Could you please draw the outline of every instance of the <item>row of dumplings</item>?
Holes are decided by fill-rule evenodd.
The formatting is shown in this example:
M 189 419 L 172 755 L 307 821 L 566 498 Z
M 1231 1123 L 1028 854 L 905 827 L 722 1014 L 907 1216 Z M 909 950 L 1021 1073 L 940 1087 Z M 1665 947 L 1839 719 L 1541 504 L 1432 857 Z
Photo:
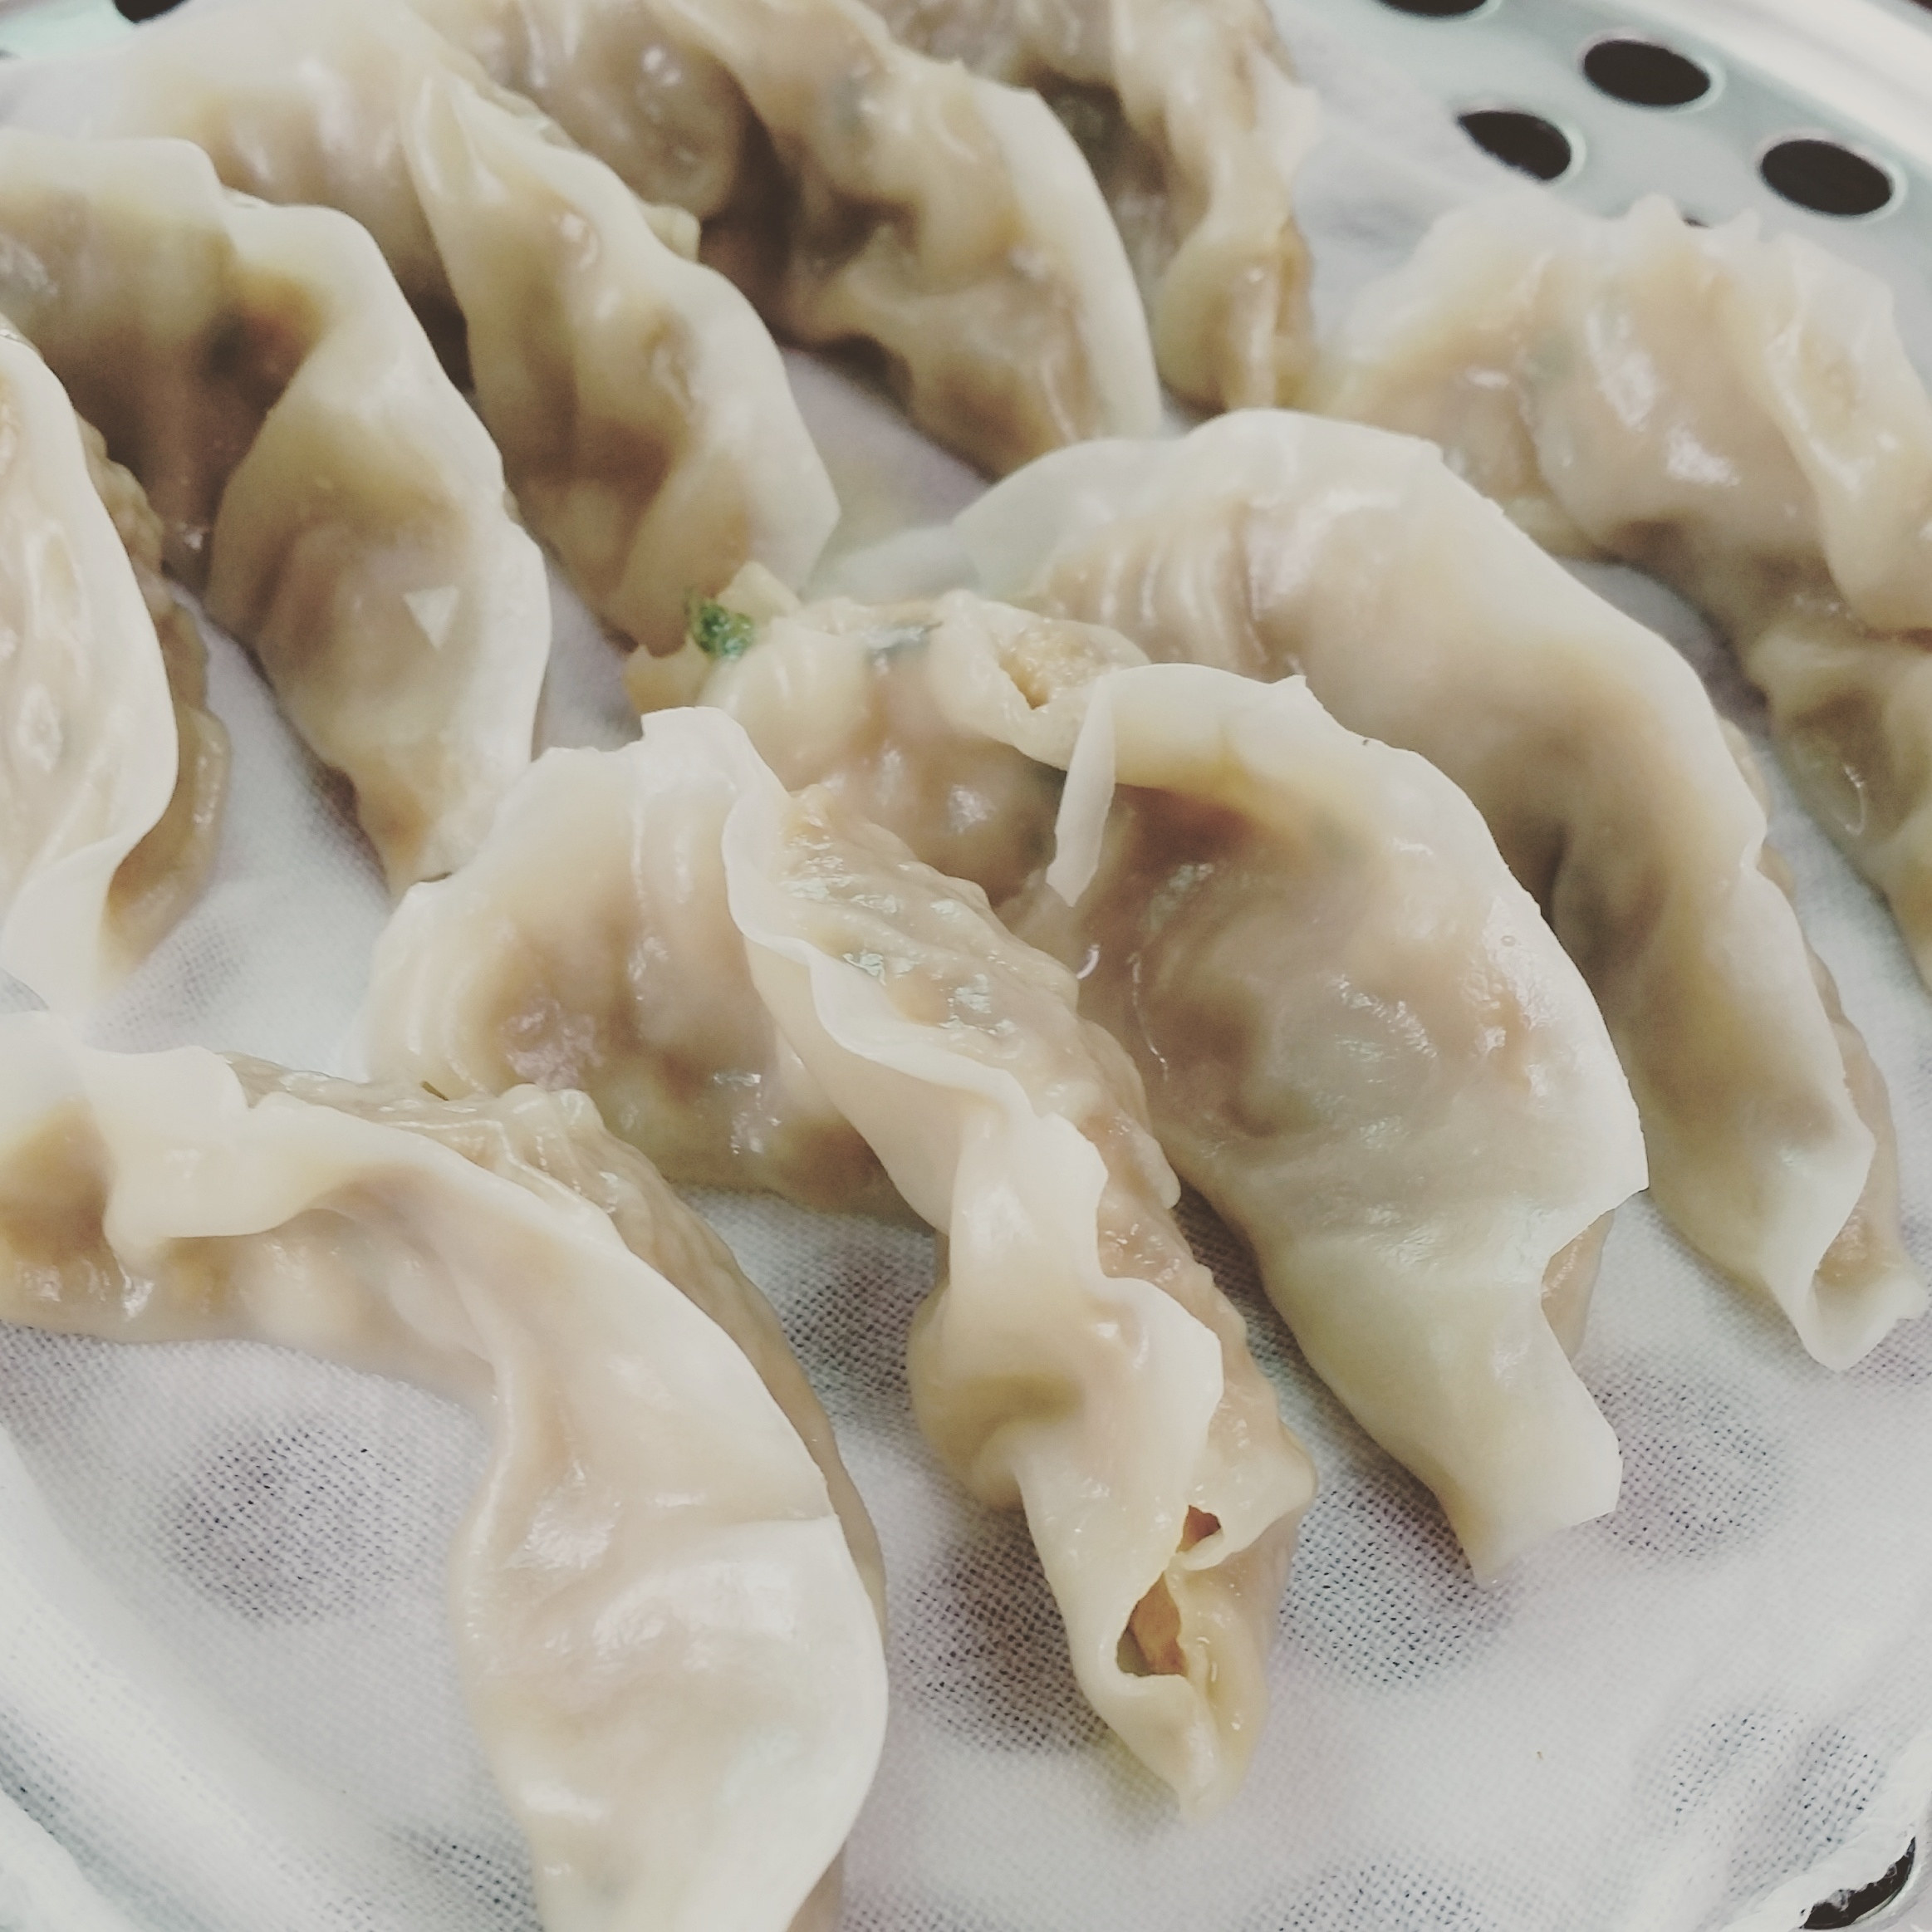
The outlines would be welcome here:
M 929 11 L 900 25 L 1004 78 L 1051 85 L 1071 122 L 1117 105 L 1089 169 L 1039 103 L 910 54 L 859 7 L 425 4 L 406 14 L 297 0 L 195 1 L 110 56 L 7 76 L 11 119 L 140 141 L 0 130 L 0 377 L 5 380 L 8 879 L 0 960 L 57 1005 L 81 1007 L 179 916 L 213 850 L 224 754 L 163 562 L 251 648 L 306 741 L 345 776 L 402 905 L 379 946 L 362 1036 L 375 1088 L 184 1054 L 91 1053 L 42 1018 L 0 1028 L 2 1307 L 16 1319 L 124 1337 L 254 1333 L 409 1376 L 487 1405 L 493 1470 L 457 1550 L 458 1638 L 472 1704 L 557 1924 L 772 1925 L 833 1910 L 827 1874 L 870 1777 L 884 1718 L 876 1545 L 819 1409 L 754 1290 L 660 1179 L 769 1189 L 812 1207 L 915 1213 L 944 1235 L 942 1277 L 909 1342 L 918 1419 L 939 1456 L 980 1497 L 1024 1508 L 1082 1691 L 1191 1812 L 1229 1795 L 1259 1735 L 1273 1615 L 1312 1476 L 1227 1303 L 1174 1224 L 1179 1175 L 1242 1233 L 1307 1360 L 1371 1434 L 1434 1489 L 1479 1576 L 1616 1502 L 1617 1445 L 1572 1366 L 1611 1213 L 1643 1184 L 1693 1248 L 1777 1306 L 1818 1361 L 1847 1366 L 1925 1300 L 1900 1240 L 1885 1085 L 1798 925 L 1748 751 L 1669 645 L 1591 595 L 1533 543 L 1635 560 L 1712 610 L 1760 687 L 1806 796 L 1928 950 L 1920 551 L 1932 527 L 1932 406 L 1891 333 L 1883 289 L 1797 242 L 1686 228 L 1660 203 L 1604 223 L 1525 193 L 1450 218 L 1317 357 L 1285 199 L 1305 105 L 1258 15 L 1147 7 L 1145 45 Z M 923 424 L 1009 478 L 948 529 L 845 566 L 869 601 L 798 598 L 836 511 L 758 313 L 799 340 L 874 344 Z M 527 760 L 548 636 L 541 557 L 506 502 L 517 507 L 607 623 L 640 645 L 636 743 Z M 1169 385 L 1204 404 L 1298 399 L 1354 423 L 1257 408 L 1150 441 L 1157 397 L 1130 255 Z M 713 1577 L 748 1563 L 796 1613 L 720 1626 Z M 1201 73 L 1244 76 L 1248 115 L 1182 118 Z M 642 1590 L 668 1614 L 615 1653 L 601 1607 Z M 601 85 L 663 84 L 660 115 Z M 595 159 L 499 83 L 526 85 Z M 480 429 L 430 346 L 474 384 Z
M 1287 210 L 1288 169 L 1313 123 L 1259 6 L 1157 7 L 1111 41 L 1076 7 L 975 29 L 974 67 L 1083 93 L 1113 162 L 1103 185 L 1041 97 L 903 46 L 859 0 L 793 5 L 493 0 L 200 0 L 94 56 L 12 64 L 0 90 L 0 305 L 145 488 L 164 527 L 169 563 L 257 658 L 307 744 L 347 782 L 394 890 L 446 870 L 469 851 L 527 750 L 548 640 L 539 557 L 501 508 L 506 475 L 518 514 L 614 634 L 661 656 L 682 644 L 686 596 L 717 591 L 748 561 L 802 585 L 840 513 L 767 324 L 795 341 L 856 346 L 876 360 L 920 428 L 995 472 L 1095 434 L 1149 434 L 1160 419 L 1154 341 L 1169 382 L 1205 405 L 1276 401 L 1306 358 L 1306 263 Z M 123 923 L 116 948 L 61 989 L 83 1001 L 139 946 Z M 477 431 L 444 373 L 472 389 L 488 439 Z
M 1148 327 L 1175 394 L 1204 406 L 1290 402 L 1426 435 L 1546 545 L 1627 557 L 1659 571 L 1718 617 L 1762 687 L 1810 801 L 1918 937 L 1932 921 L 1917 817 L 1927 753 L 1916 666 L 1932 407 L 1896 341 L 1883 287 L 1795 239 L 1689 229 L 1660 202 L 1596 223 L 1530 191 L 1450 217 L 1316 359 L 1286 185 L 1317 123 L 1258 9 L 1145 5 L 1102 27 L 1081 8 L 918 9 L 895 26 L 978 71 L 1047 88 L 1087 140 L 1100 180 L 1038 99 L 901 47 L 858 4 L 679 7 L 659 0 L 438 0 L 414 10 L 303 0 L 196 0 L 117 49 L 74 61 L 16 63 L 0 87 L 9 128 L 189 139 L 201 152 L 7 135 L 1 304 L 154 499 L 171 566 L 257 653 L 311 748 L 348 779 L 394 889 L 445 870 L 470 850 L 527 748 L 547 636 L 535 552 L 490 512 L 505 471 L 520 513 L 611 630 L 642 647 L 632 681 L 641 708 L 693 694 L 703 662 L 683 645 L 685 604 L 756 561 L 795 589 L 807 579 L 839 513 L 765 322 L 798 341 L 866 347 L 928 431 L 996 472 L 1079 439 L 1151 432 L 1159 409 Z M 393 280 L 453 374 L 471 384 L 496 451 L 466 426 L 392 293 Z M 241 206 L 216 181 L 272 202 L 335 206 L 361 226 Z M 308 578 L 380 527 L 381 565 Z M 300 419 L 316 407 L 350 417 L 319 449 Z

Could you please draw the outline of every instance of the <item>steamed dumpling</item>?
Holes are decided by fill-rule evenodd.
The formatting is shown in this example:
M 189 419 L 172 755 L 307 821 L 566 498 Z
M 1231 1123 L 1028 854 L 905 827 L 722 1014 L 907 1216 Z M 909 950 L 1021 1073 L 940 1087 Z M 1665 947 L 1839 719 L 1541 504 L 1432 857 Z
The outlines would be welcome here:
M 870 0 L 901 40 L 939 59 L 959 59 L 980 74 L 1042 92 L 1081 144 L 1121 229 L 1150 312 L 1160 375 L 1180 397 L 1208 409 L 1292 402 L 1312 354 L 1307 252 L 1293 219 L 1293 174 L 1320 130 L 1315 94 L 1294 84 L 1285 50 L 1263 0 Z
M 755 1292 L 641 1160 L 610 1141 L 581 1097 L 526 1093 L 463 1106 L 224 1062 L 200 1050 L 128 1057 L 81 1050 L 32 1016 L 0 1025 L 0 1314 L 38 1326 L 124 1340 L 258 1337 L 415 1380 L 478 1407 L 493 1431 L 490 1471 L 452 1552 L 452 1620 L 460 1675 L 486 1754 L 531 1845 L 539 1906 L 553 1932 L 639 1927 L 783 1932 L 837 1856 L 871 1778 L 883 1736 L 886 1685 L 877 1602 L 876 1548 L 817 1409 Z
M 452 1096 L 501 1091 L 523 1082 L 588 1092 L 610 1128 L 679 1183 L 773 1191 L 808 1207 L 903 1213 L 873 1154 L 806 1072 L 760 1004 L 725 900 L 719 827 L 736 795 L 726 777 L 669 764 L 654 755 L 649 727 L 644 740 L 615 753 L 552 749 L 510 792 L 482 850 L 453 876 L 410 891 L 377 943 L 364 1023 L 365 1052 L 372 1071 Z
M 647 201 L 685 208 L 704 224 L 704 258 L 730 273 L 781 333 L 810 346 L 855 345 L 877 360 L 919 427 L 985 468 L 1001 473 L 1043 451 L 1092 435 L 1151 432 L 1160 409 L 1152 352 L 1128 261 L 1102 199 L 1074 142 L 1037 97 L 993 84 L 899 47 L 861 0 L 414 0 L 415 10 L 479 60 L 498 83 L 530 96 Z
M 1895 1149 L 1883 1083 L 1764 862 L 1765 813 L 1694 673 L 1668 645 L 1579 586 L 1449 471 L 1429 444 L 1315 418 L 1258 411 L 1218 419 L 1179 442 L 1096 444 L 1047 458 L 976 503 L 957 527 L 985 588 L 1047 611 L 1116 626 L 1155 658 L 1194 660 L 1270 679 L 1298 673 L 1342 724 L 1428 758 L 1476 802 L 1516 876 L 1537 899 L 1601 1004 L 1643 1117 L 1653 1195 L 1682 1233 L 1719 1267 L 1769 1293 L 1821 1362 L 1845 1366 L 1925 1302 L 1897 1228 Z
M 738 772 L 740 798 L 723 828 L 729 901 L 761 996 L 807 1068 L 869 1141 L 905 1197 L 945 1238 L 943 1280 L 916 1318 L 908 1362 L 920 1426 L 941 1457 L 984 1501 L 1022 1506 L 1064 1621 L 1076 1677 L 1093 1706 L 1193 1812 L 1219 1805 L 1238 1786 L 1266 1711 L 1265 1664 L 1296 1526 L 1313 1491 L 1312 1470 L 1246 1348 L 1243 1322 L 1190 1253 L 1169 1214 L 1179 1187 L 1148 1132 L 1138 1078 L 1110 1039 L 1078 1017 L 1073 976 L 1007 932 L 976 888 L 939 875 L 821 790 L 791 799 L 725 718 L 689 712 L 653 721 L 661 748 Z
M 447 870 L 474 848 L 504 788 L 527 764 L 550 633 L 542 554 L 511 517 L 496 449 L 442 370 L 368 235 L 333 210 L 269 208 L 223 192 L 203 154 L 184 142 L 83 142 L 0 129 L 0 307 L 5 308 L 146 491 L 161 521 L 169 567 L 202 593 L 210 614 L 253 650 L 293 723 L 322 762 L 343 773 L 394 889 Z
M 199 635 L 159 580 L 159 525 L 132 477 L 107 460 L 97 434 L 76 417 L 64 390 L 36 352 L 0 320 L 0 625 L 7 644 L 0 655 L 0 964 L 58 1008 L 85 1007 L 153 949 L 198 894 L 213 858 L 228 769 L 227 735 L 206 708 Z
M 1613 1508 L 1621 1467 L 1611 1430 L 1569 1364 L 1611 1211 L 1645 1183 L 1645 1156 L 1636 1111 L 1599 1013 L 1529 897 L 1511 879 L 1474 806 L 1426 763 L 1344 731 L 1295 679 L 1266 689 L 1204 666 L 1161 665 L 1113 674 L 1096 688 L 1071 762 L 1055 864 L 1026 906 L 1008 909 L 1016 929 L 1081 967 L 1081 1006 L 1134 1054 L 1163 1149 L 1254 1249 L 1264 1283 L 1312 1366 L 1375 1438 L 1435 1491 L 1479 1578 L 1493 1576 L 1537 1539 Z
M 1016 930 L 1079 969 L 1080 1007 L 1135 1057 L 1163 1150 L 1248 1241 L 1307 1360 L 1374 1436 L 1436 1491 L 1479 1574 L 1492 1575 L 1542 1534 L 1607 1512 L 1619 1488 L 1615 1439 L 1564 1355 L 1579 1339 L 1607 1214 L 1645 1180 L 1641 1137 L 1629 1091 L 1591 996 L 1464 797 L 1422 760 L 1358 738 L 1331 721 L 1297 680 L 1270 688 L 1201 666 L 1114 667 L 1137 654 L 1105 631 L 954 594 L 879 610 L 836 601 L 779 618 L 706 691 L 779 757 L 784 776 L 880 816 L 924 858 L 942 853 L 986 885 L 1014 876 L 1016 857 L 1057 848 L 1050 869 L 999 909 Z
M 1177 1186 L 1146 1130 L 1136 1075 L 1118 1048 L 1076 1017 L 1071 975 L 1000 928 L 977 888 L 944 879 L 821 793 L 795 805 L 729 719 L 705 710 L 650 718 L 640 744 L 615 753 L 549 754 L 512 797 L 490 845 L 466 872 L 407 900 L 380 946 L 365 1041 L 374 1066 L 405 1079 L 489 1081 L 506 1062 L 547 1078 L 541 1056 L 591 1070 L 645 1127 L 679 1133 L 718 1165 L 705 1178 L 781 1184 L 834 1123 L 870 1151 L 913 1206 L 948 1238 L 948 1277 L 918 1321 L 910 1363 L 921 1426 L 949 1464 L 987 1500 L 1022 1503 L 1067 1627 L 1076 1675 L 1097 1710 L 1191 1807 L 1215 1803 L 1238 1783 L 1266 1704 L 1263 1665 L 1294 1527 L 1312 1488 L 1308 1467 L 1246 1349 L 1240 1319 L 1194 1262 L 1169 1214 Z M 819 1155 L 807 1172 L 826 1205 L 867 1174 Z
M 644 208 L 612 174 L 405 9 L 379 0 L 204 0 L 91 58 L 17 68 L 1 78 L 15 123 L 92 135 L 181 135 L 205 149 L 227 186 L 271 200 L 339 207 L 369 228 L 419 316 L 468 376 L 522 510 L 597 615 L 630 640 L 664 650 L 680 640 L 687 595 L 714 591 L 753 559 L 789 583 L 802 583 L 839 515 L 830 482 L 794 404 L 777 348 L 730 282 L 694 262 L 697 224 L 681 210 Z
M 1825 827 L 1887 897 L 1923 974 L 1932 982 L 1932 664 L 1923 637 L 1932 626 L 1932 400 L 1900 343 L 1885 286 L 1797 236 L 1762 237 L 1754 215 L 1711 229 L 1692 228 L 1658 197 L 1604 221 L 1524 192 L 1445 216 L 1405 268 L 1370 291 L 1326 357 L 1315 407 L 1435 439 L 1459 472 L 1553 548 L 1603 552 L 1652 571 L 1710 613 L 1769 702 L 1773 731 L 1801 794 Z

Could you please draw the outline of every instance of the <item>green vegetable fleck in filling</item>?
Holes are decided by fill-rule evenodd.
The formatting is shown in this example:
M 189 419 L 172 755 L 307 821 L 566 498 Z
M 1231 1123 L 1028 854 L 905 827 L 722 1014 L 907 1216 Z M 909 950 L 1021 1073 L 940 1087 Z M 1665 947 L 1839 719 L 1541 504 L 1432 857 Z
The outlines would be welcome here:
M 693 591 L 687 595 L 685 604 L 688 635 L 710 660 L 727 663 L 742 655 L 755 640 L 757 626 L 754 620 Z

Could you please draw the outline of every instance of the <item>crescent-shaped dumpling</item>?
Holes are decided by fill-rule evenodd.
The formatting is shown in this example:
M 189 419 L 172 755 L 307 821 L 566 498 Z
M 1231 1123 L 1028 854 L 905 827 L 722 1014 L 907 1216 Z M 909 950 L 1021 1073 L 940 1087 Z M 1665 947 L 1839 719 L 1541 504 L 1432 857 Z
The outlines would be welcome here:
M 0 1315 L 120 1341 L 259 1338 L 419 1382 L 479 1408 L 493 1432 L 489 1471 L 451 1552 L 452 1626 L 458 1668 L 487 1758 L 531 1845 L 538 1904 L 552 1932 L 785 1930 L 836 1857 L 870 1783 L 883 1736 L 886 1694 L 875 1543 L 818 1408 L 756 1291 L 641 1160 L 608 1138 L 582 1096 L 527 1092 L 467 1106 L 226 1062 L 202 1050 L 128 1057 L 79 1049 L 38 1015 L 0 1021 Z
M 1000 916 L 1079 972 L 1080 1007 L 1134 1057 L 1163 1150 L 1246 1240 L 1310 1363 L 1373 1435 L 1435 1490 L 1479 1574 L 1493 1575 L 1543 1534 L 1607 1512 L 1617 1495 L 1620 1461 L 1609 1428 L 1565 1357 L 1578 1343 L 1607 1217 L 1645 1173 L 1636 1112 L 1595 1003 L 1467 798 L 1421 759 L 1357 738 L 1327 717 L 1298 679 L 1271 687 L 1204 666 L 1149 665 L 1106 630 L 955 593 L 879 610 L 836 601 L 770 620 L 756 645 L 715 674 L 704 697 L 741 720 L 790 783 L 816 783 L 1003 896 Z
M 1665 641 L 1587 591 L 1447 468 L 1430 444 L 1319 418 L 1262 410 L 1223 416 L 1176 442 L 1097 444 L 1043 459 L 973 505 L 957 527 L 985 588 L 1047 611 L 1117 627 L 1153 657 L 1204 662 L 1267 680 L 1297 674 L 1346 727 L 1425 756 L 1476 802 L 1516 876 L 1537 900 L 1601 1006 L 1644 1119 L 1652 1194 L 1689 1242 L 1729 1272 L 1768 1293 L 1820 1361 L 1846 1366 L 1925 1302 L 1898 1228 L 1895 1145 L 1884 1085 L 1773 874 L 1763 806 L 1694 672 Z
M 507 785 L 527 766 L 550 634 L 542 556 L 510 513 L 498 454 L 442 370 L 368 234 L 334 210 L 271 208 L 225 192 L 204 154 L 184 141 L 91 142 L 0 129 L 0 302 L 145 490 L 162 522 L 169 567 L 203 594 L 210 615 L 252 650 L 293 724 L 323 763 L 344 774 L 394 890 L 449 869 L 473 851 Z
M 498 83 L 528 95 L 648 201 L 685 208 L 704 224 L 703 256 L 732 275 L 781 334 L 810 346 L 855 345 L 880 364 L 919 427 L 983 468 L 1000 473 L 1046 450 L 1095 434 L 1150 433 L 1160 414 L 1153 353 L 1126 253 L 1080 150 L 1042 101 L 901 47 L 861 0 L 414 0 L 415 10 L 479 60 Z

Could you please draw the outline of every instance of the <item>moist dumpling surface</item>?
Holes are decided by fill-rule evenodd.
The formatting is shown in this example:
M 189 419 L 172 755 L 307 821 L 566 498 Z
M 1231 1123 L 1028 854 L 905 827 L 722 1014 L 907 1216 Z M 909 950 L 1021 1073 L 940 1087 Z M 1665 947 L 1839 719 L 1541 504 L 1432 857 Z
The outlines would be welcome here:
M 1130 264 L 1100 191 L 1072 140 L 1037 97 L 983 80 L 896 44 L 861 0 L 416 0 L 416 10 L 479 60 L 498 83 L 528 95 L 647 200 L 687 209 L 704 226 L 703 258 L 728 272 L 782 335 L 811 346 L 849 345 L 880 365 L 918 426 L 986 470 L 1000 473 L 1042 452 L 1092 434 L 1151 433 L 1160 412 L 1153 354 Z
M 472 849 L 509 781 L 527 763 L 550 632 L 542 554 L 512 517 L 496 448 L 443 371 L 369 235 L 331 209 L 267 207 L 223 191 L 204 154 L 184 141 L 76 141 L 4 128 L 0 140 L 0 302 L 145 491 L 161 521 L 167 565 L 254 655 L 292 723 L 318 757 L 354 786 L 356 812 L 395 890 L 446 870 Z
M 0 964 L 61 1010 L 82 1008 L 110 988 L 169 932 L 199 891 L 213 861 L 228 766 L 227 733 L 205 707 L 202 641 L 159 578 L 159 526 L 137 483 L 105 457 L 98 434 L 76 415 L 65 391 L 35 351 L 0 317 L 0 626 L 7 642 L 0 663 Z
M 1766 820 L 1750 776 L 1690 667 L 1663 640 L 1589 593 L 1449 470 L 1427 443 L 1312 417 L 1257 410 L 1222 417 L 1175 443 L 1099 444 L 1054 455 L 998 488 L 959 520 L 958 534 L 984 589 L 1050 613 L 1116 627 L 1155 658 L 1190 660 L 1269 680 L 1297 673 L 1342 724 L 1428 758 L 1477 803 L 1514 875 L 1537 900 L 1602 1008 L 1644 1118 L 1652 1193 L 1671 1221 L 1708 1258 L 1771 1295 L 1820 1361 L 1846 1366 L 1924 1302 L 1898 1231 L 1895 1143 L 1882 1081 L 1807 943 L 1765 846 Z
M 530 1844 L 540 1909 L 559 1932 L 644 1924 L 688 1932 L 727 1924 L 782 1932 L 836 1856 L 870 1779 L 884 1732 L 885 1687 L 874 1543 L 813 1403 L 743 1280 L 641 1162 L 608 1140 L 582 1097 L 525 1093 L 466 1107 L 224 1062 L 197 1048 L 150 1057 L 86 1052 L 35 1016 L 0 1022 L 0 1308 L 11 1318 L 120 1341 L 257 1337 L 414 1380 L 478 1407 L 493 1432 L 490 1469 L 451 1552 L 451 1615 L 458 1670 L 486 1755 Z

